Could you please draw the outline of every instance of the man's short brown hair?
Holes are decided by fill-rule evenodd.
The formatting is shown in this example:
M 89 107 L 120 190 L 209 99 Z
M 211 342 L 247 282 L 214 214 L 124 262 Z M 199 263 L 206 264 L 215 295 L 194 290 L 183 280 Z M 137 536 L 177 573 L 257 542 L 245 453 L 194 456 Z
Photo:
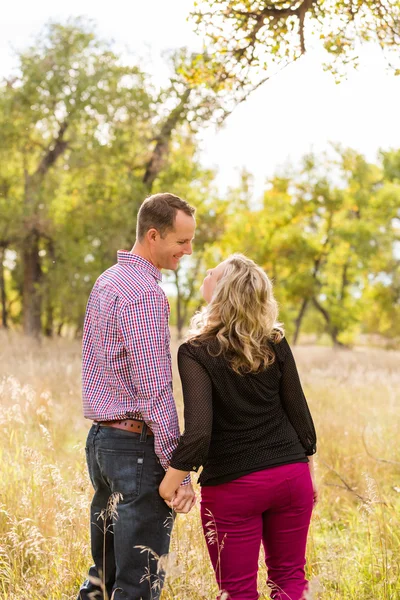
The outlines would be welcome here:
M 137 238 L 140 242 L 149 230 L 153 228 L 157 230 L 162 237 L 171 230 L 174 229 L 176 215 L 179 210 L 190 216 L 194 216 L 195 208 L 191 206 L 184 200 L 175 195 L 168 193 L 158 193 L 146 198 L 140 207 L 137 218 Z

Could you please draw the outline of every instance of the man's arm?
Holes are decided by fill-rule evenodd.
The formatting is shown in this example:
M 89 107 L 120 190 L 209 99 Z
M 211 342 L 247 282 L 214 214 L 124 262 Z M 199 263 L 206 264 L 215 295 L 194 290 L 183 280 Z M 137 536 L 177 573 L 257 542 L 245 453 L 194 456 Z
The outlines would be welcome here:
M 167 470 L 173 450 L 177 447 L 179 436 L 179 424 L 172 389 L 172 377 L 171 362 L 168 341 L 168 318 L 166 301 L 161 291 L 148 291 L 124 308 L 120 316 L 120 329 L 123 342 L 130 358 L 131 366 L 129 377 L 134 387 L 137 400 L 137 409 L 153 432 L 155 437 L 155 451 L 163 467 Z

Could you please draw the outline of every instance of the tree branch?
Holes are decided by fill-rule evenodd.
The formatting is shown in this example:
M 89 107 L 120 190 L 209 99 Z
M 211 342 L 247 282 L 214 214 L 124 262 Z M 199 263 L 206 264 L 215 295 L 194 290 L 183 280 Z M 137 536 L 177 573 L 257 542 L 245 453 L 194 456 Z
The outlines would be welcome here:
M 251 17 L 257 20 L 264 17 L 274 17 L 283 18 L 291 16 L 298 16 L 299 11 L 303 5 L 309 3 L 310 0 L 303 0 L 299 6 L 298 2 L 294 2 L 293 5 L 285 8 L 279 8 L 276 6 L 266 6 L 260 12 L 237 10 L 233 9 L 231 12 L 237 15 Z M 317 0 L 311 0 L 312 3 Z
M 328 325 L 330 326 L 331 322 L 329 313 L 327 311 L 318 301 L 315 297 L 316 296 L 313 296 L 312 301 L 314 305 L 317 309 L 323 316 L 325 319 Z
M 357 497 L 364 502 L 367 502 L 367 498 L 364 497 L 356 492 L 356 491 L 334 468 L 329 465 L 324 461 L 320 459 L 319 458 L 319 462 L 321 462 L 327 469 L 333 473 L 339 478 L 343 485 L 344 486 L 340 486 L 337 484 L 333 484 L 327 483 L 324 485 L 339 487 L 346 490 L 353 494 Z
M 367 428 L 365 427 L 362 434 L 362 441 L 366 452 L 369 457 L 378 462 L 380 462 L 388 464 L 400 466 L 400 462 L 392 460 L 379 458 L 374 456 L 369 450 L 366 443 L 365 434 Z
M 64 134 L 69 124 L 68 121 L 64 121 L 61 125 L 56 139 L 54 143 L 50 147 L 40 163 L 36 171 L 35 175 L 43 177 L 49 169 L 55 162 L 60 155 L 64 152 L 68 145 L 68 142 L 63 139 Z
M 267 6 L 260 11 L 261 12 L 234 10 L 232 11 L 234 15 L 242 16 L 252 18 L 256 21 L 254 28 L 250 35 L 251 40 L 249 44 L 254 43 L 257 34 L 264 24 L 266 19 L 271 17 L 277 19 L 287 18 L 294 16 L 298 18 L 299 22 L 299 30 L 301 54 L 305 54 L 306 51 L 304 33 L 304 25 L 306 14 L 318 0 L 304 0 L 299 5 L 283 8 L 279 8 L 275 6 Z
M 220 123 L 223 123 L 228 116 L 230 116 L 237 107 L 248 99 L 250 95 L 256 91 L 260 87 L 270 79 L 274 76 L 281 72 L 287 67 L 295 62 L 300 57 L 296 57 L 287 63 L 280 69 L 275 73 L 273 75 L 267 76 L 264 78 L 244 94 L 239 100 L 235 102 L 233 108 L 229 109 L 224 109 L 222 118 Z
M 348 285 L 350 282 L 347 276 L 347 274 L 350 262 L 350 257 L 349 255 L 343 267 L 342 276 L 341 288 L 340 295 L 340 300 L 343 301 L 345 296 L 346 289 Z
M 186 108 L 192 89 L 188 87 L 180 98 L 179 104 L 173 109 L 163 125 L 159 134 L 156 138 L 156 144 L 151 156 L 146 166 L 146 170 L 143 178 L 143 182 L 149 190 L 151 190 L 153 183 L 163 166 L 168 149 L 170 140 L 173 132 L 180 120 Z

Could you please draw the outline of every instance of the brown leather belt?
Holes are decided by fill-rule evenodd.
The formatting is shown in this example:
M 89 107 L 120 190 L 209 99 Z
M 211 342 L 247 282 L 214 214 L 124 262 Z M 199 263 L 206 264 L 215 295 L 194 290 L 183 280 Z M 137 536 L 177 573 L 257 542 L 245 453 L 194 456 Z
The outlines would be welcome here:
M 125 420 L 105 421 L 96 421 L 94 422 L 103 427 L 112 427 L 136 433 L 142 433 L 143 428 L 145 423 L 143 421 L 132 419 L 123 419 Z M 150 428 L 148 426 L 147 430 L 147 434 L 154 435 Z

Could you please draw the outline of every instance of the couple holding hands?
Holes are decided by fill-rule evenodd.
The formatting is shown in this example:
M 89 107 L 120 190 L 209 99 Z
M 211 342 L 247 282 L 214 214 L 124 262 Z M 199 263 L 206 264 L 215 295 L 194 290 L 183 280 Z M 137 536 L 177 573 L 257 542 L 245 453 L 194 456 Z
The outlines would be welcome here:
M 312 510 L 317 498 L 312 456 L 316 450 L 316 433 L 290 348 L 285 338 L 270 280 L 259 266 L 242 254 L 234 254 L 207 272 L 201 290 L 206 306 L 193 317 L 187 341 L 178 348 L 178 364 L 184 399 L 185 430 L 181 437 L 172 389 L 168 299 L 159 285 L 162 269 L 177 269 L 181 256 L 191 254 L 195 228 L 194 208 L 173 194 L 153 194 L 142 203 L 137 218 L 137 239 L 131 251 L 118 251 L 118 262 L 97 279 L 88 301 L 83 336 L 83 401 L 85 417 L 93 421 L 86 443 L 88 471 L 95 492 L 91 506 L 91 549 L 94 563 L 77 599 L 105 598 L 104 589 L 112 600 L 159 600 L 164 576 L 157 563 L 157 557 L 168 553 L 174 513 L 187 513 L 196 502 L 189 473 L 203 467 L 199 479 L 201 487 L 201 519 L 206 540 L 210 539 L 209 531 L 212 527 L 218 543 L 207 544 L 219 588 L 232 600 L 256 600 L 259 549 L 264 546 L 271 598 L 278 600 L 301 600 L 308 591 L 304 569 L 307 536 Z M 110 497 L 118 498 L 117 516 L 106 512 Z M 98 521 L 101 514 L 106 520 L 105 526 Z

